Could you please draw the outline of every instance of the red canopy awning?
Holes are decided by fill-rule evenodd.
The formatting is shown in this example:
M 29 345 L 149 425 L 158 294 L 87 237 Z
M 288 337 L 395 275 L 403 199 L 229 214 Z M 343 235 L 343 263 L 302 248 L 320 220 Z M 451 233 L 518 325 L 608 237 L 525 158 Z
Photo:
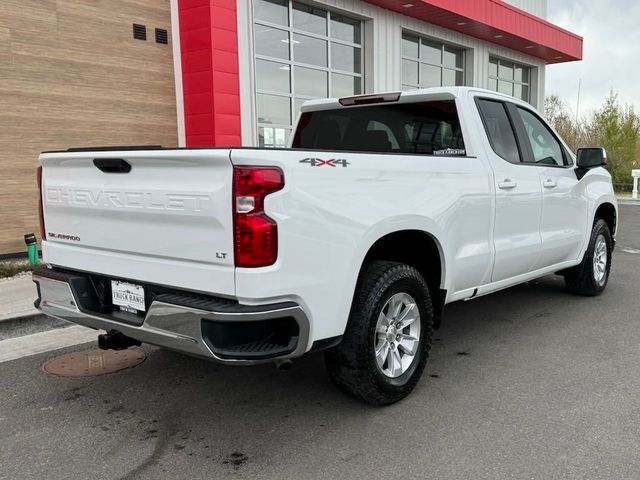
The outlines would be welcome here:
M 582 60 L 582 37 L 559 27 L 543 19 L 515 7 L 500 0 L 365 0 L 369 3 L 449 29 L 453 30 L 545 60 L 548 64 Z

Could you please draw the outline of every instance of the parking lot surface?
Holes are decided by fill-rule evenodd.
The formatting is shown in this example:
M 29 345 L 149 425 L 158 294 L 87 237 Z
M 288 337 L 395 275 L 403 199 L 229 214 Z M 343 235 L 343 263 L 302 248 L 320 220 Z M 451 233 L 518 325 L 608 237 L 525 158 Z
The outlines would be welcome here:
M 583 298 L 566 293 L 561 278 L 552 276 L 473 301 L 448 305 L 424 377 L 412 395 L 392 407 L 372 408 L 344 396 L 333 387 L 324 369 L 322 353 L 298 359 L 290 372 L 280 372 L 270 365 L 246 368 L 224 367 L 151 347 L 144 347 L 149 358 L 138 367 L 106 376 L 75 379 L 51 376 L 43 372 L 42 363 L 62 350 L 0 363 L 0 479 L 119 479 L 204 478 L 307 479 L 322 478 L 547 479 L 633 479 L 640 475 L 640 206 L 622 205 L 618 242 L 609 286 L 601 297 Z

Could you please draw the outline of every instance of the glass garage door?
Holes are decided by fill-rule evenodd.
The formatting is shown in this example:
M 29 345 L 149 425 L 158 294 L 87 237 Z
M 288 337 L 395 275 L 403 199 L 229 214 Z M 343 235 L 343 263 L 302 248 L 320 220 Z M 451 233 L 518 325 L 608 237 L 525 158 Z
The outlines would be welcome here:
M 259 146 L 282 147 L 286 146 L 293 124 L 297 118 L 301 104 L 308 99 L 346 96 L 363 93 L 363 81 L 362 22 L 357 19 L 326 10 L 289 0 L 254 0 L 254 39 L 257 121 Z

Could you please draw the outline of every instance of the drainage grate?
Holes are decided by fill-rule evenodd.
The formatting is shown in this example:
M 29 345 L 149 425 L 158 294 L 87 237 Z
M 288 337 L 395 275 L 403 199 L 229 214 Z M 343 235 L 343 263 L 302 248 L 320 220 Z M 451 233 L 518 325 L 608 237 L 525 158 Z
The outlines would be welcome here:
M 75 377 L 98 376 L 116 372 L 125 369 L 135 367 L 144 361 L 146 356 L 143 350 L 138 347 L 132 347 L 125 350 L 105 350 L 93 349 L 76 352 L 70 352 L 51 359 L 44 364 L 43 369 L 48 373 L 59 376 L 66 377 Z
M 133 27 L 133 38 L 136 39 L 142 40 L 146 40 L 147 36 L 146 35 L 146 26 L 141 24 L 135 24 L 134 22 Z

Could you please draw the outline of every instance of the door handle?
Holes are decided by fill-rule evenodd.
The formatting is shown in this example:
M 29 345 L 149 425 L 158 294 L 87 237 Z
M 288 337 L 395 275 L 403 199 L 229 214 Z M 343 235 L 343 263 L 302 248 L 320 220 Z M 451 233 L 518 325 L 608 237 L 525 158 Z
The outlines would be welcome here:
M 555 188 L 557 185 L 557 183 L 555 179 L 551 178 L 547 178 L 547 179 L 543 181 L 543 187 L 546 188 Z
M 517 182 L 513 180 L 509 179 L 505 179 L 497 184 L 500 189 L 506 190 L 515 188 L 517 186 Z
M 123 159 L 117 158 L 97 158 L 92 161 L 97 168 L 105 173 L 129 173 L 131 170 L 131 166 L 128 162 Z

